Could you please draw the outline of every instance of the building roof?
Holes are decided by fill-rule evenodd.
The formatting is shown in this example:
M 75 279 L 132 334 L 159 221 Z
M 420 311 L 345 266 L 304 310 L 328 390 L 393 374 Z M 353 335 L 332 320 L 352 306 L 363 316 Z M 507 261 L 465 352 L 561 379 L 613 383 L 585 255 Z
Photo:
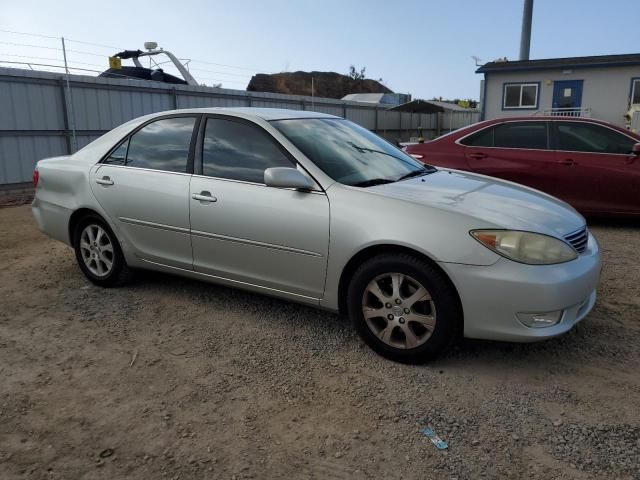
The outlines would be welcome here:
M 382 93 L 357 93 L 353 94 L 349 94 L 342 97 L 342 100 L 351 101 L 371 103 L 381 103 L 382 98 L 386 94 Z
M 418 99 L 387 109 L 389 110 L 418 113 L 432 113 L 443 112 L 446 110 L 471 112 L 476 111 L 475 109 L 465 108 L 453 103 L 431 100 L 425 100 Z
M 476 73 L 501 72 L 525 70 L 566 69 L 593 67 L 608 67 L 640 65 L 640 54 L 622 54 L 620 55 L 607 55 L 578 57 L 509 61 L 495 61 L 486 63 L 476 70 Z

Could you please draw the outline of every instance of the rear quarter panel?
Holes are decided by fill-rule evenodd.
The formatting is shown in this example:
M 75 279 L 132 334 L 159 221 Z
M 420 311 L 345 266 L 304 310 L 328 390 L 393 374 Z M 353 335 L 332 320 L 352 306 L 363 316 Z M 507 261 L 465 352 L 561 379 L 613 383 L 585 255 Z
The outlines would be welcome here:
M 37 167 L 40 175 L 32 206 L 32 212 L 41 231 L 55 239 L 70 245 L 72 241 L 69 235 L 69 221 L 74 211 L 83 208 L 87 208 L 95 211 L 105 218 L 107 218 L 92 194 L 89 184 L 89 175 L 92 165 L 86 162 L 74 160 L 74 157 L 59 157 L 39 161 Z
M 72 240 L 69 236 L 69 221 L 73 212 L 84 207 L 94 211 L 101 215 L 109 224 L 114 231 L 118 235 L 117 227 L 111 222 L 96 200 L 90 188 L 90 170 L 105 154 L 134 128 L 152 116 L 146 116 L 135 119 L 117 127 L 89 144 L 71 156 L 49 158 L 38 161 L 36 167 L 39 172 L 39 179 L 32 205 L 32 212 L 41 231 L 50 236 L 71 246 Z M 123 248 L 126 256 L 127 251 Z

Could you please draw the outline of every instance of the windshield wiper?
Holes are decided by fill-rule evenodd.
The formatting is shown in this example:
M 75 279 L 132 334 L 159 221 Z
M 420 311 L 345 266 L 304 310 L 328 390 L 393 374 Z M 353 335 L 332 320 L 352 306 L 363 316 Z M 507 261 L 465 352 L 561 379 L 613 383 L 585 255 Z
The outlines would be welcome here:
M 406 179 L 414 177 L 426 175 L 434 172 L 437 170 L 430 168 L 426 168 L 422 170 L 417 170 L 404 175 L 398 178 L 396 181 L 400 181 Z
M 391 157 L 404 163 L 408 163 L 407 161 L 402 158 L 383 151 L 366 147 L 359 146 L 352 142 L 347 142 L 349 145 L 360 153 L 370 152 L 371 153 L 376 153 Z
M 355 183 L 350 186 L 361 187 L 367 187 L 384 184 L 392 183 L 396 182 L 393 180 L 382 178 L 373 178 L 375 179 L 371 179 Z

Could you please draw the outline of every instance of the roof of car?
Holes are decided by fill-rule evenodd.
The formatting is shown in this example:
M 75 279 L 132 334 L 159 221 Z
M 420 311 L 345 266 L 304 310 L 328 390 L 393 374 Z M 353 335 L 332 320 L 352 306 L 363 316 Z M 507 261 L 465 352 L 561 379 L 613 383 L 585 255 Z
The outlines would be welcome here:
M 201 113 L 224 114 L 236 115 L 246 117 L 257 117 L 267 121 L 289 119 L 312 118 L 342 118 L 332 115 L 313 111 L 273 108 L 243 107 L 210 107 L 206 108 L 181 109 L 181 112 L 190 113 Z
M 640 138 L 640 135 L 632 131 L 606 121 L 587 117 L 557 116 L 524 116 L 502 117 L 480 121 L 452 131 L 433 140 L 435 141 L 446 138 L 458 138 L 485 127 L 502 123 L 518 121 L 542 121 L 585 122 L 598 124 L 611 128 L 634 138 Z

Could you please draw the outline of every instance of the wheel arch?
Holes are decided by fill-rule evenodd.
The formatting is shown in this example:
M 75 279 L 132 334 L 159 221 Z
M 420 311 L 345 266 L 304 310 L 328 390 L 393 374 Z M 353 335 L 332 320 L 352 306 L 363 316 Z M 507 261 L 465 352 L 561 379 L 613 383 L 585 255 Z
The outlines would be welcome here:
M 74 239 L 74 233 L 77 225 L 85 216 L 90 215 L 95 215 L 100 217 L 104 221 L 108 224 L 108 223 L 100 213 L 93 209 L 85 207 L 76 210 L 71 214 L 68 225 L 69 244 L 73 247 Z
M 462 304 L 459 293 L 454 283 L 444 269 L 435 261 L 427 255 L 409 247 L 393 244 L 376 244 L 364 248 L 352 256 L 343 269 L 340 277 L 338 289 L 338 298 L 339 310 L 341 314 L 346 314 L 347 310 L 346 300 L 349 284 L 356 270 L 367 260 L 381 254 L 397 253 L 402 254 L 409 254 L 424 261 L 440 272 L 447 281 L 450 287 L 455 293 L 460 314 L 460 325 L 457 326 L 460 333 L 463 331 L 464 323 Z

